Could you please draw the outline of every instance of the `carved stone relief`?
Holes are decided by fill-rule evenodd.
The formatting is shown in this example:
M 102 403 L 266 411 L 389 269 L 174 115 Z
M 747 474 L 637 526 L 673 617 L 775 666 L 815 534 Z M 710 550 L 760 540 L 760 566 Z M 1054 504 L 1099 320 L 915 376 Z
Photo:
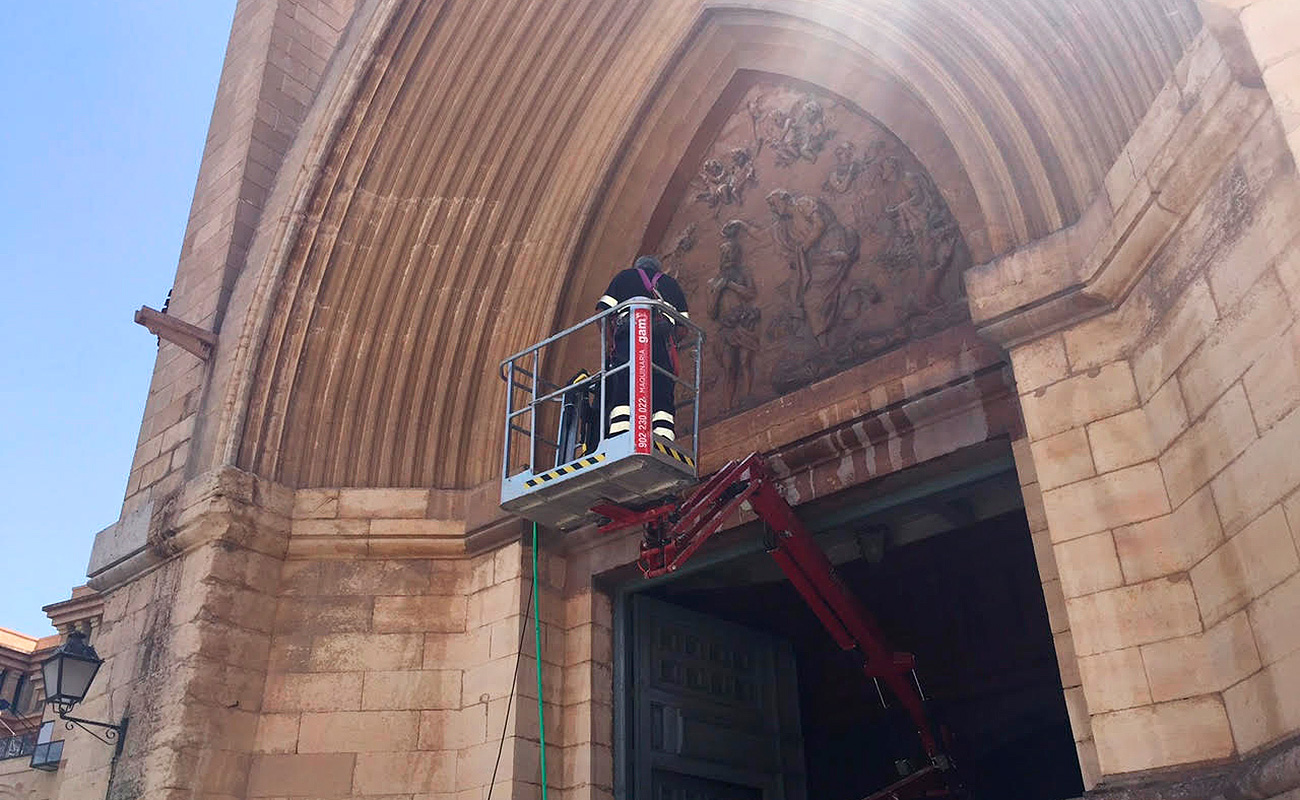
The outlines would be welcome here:
M 970 264 L 969 250 L 939 188 L 906 146 L 874 120 L 829 94 L 769 82 L 752 85 L 702 156 L 656 250 L 686 291 L 694 317 L 709 334 L 701 412 L 708 422 L 759 404 L 969 318 L 959 276 Z

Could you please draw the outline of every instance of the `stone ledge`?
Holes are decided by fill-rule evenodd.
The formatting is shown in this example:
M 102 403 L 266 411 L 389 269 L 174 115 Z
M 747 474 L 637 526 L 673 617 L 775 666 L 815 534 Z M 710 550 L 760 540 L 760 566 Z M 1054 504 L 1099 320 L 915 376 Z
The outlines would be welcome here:
M 1266 91 L 1231 81 L 1228 66 L 1221 61 L 1215 71 L 1218 76 L 1174 108 L 1181 112 L 1149 164 L 1134 179 L 1123 196 L 1111 198 L 1106 190 L 1100 191 L 1078 222 L 1023 248 L 967 271 L 964 276 L 974 321 L 981 333 L 1005 347 L 1014 347 L 1118 308 L 1145 274 L 1166 242 L 1173 236 L 1222 168 L 1236 155 L 1238 146 L 1270 105 Z M 1186 60 L 1205 56 L 1199 52 L 1188 52 Z M 1126 161 L 1132 141 L 1118 157 Z M 1201 47 L 1215 46 L 1209 38 L 1202 40 Z
M 1089 800 L 1271 800 L 1300 787 L 1300 734 L 1296 734 L 1264 750 L 1234 762 L 1170 769 L 1105 781 L 1084 796 Z
M 294 499 L 293 490 L 232 467 L 225 467 L 194 478 L 170 496 L 153 501 L 140 510 L 139 518 L 124 519 L 97 534 L 91 562 L 88 568 L 88 586 L 103 593 L 121 585 L 185 552 L 210 541 L 217 540 L 279 558 L 285 554 Z M 123 537 L 124 528 L 129 531 L 130 536 Z

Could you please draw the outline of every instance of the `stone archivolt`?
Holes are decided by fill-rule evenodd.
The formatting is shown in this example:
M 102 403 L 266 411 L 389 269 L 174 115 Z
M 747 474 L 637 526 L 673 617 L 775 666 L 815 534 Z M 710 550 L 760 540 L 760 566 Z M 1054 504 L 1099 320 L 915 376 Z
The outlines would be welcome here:
M 415 2 L 387 6 L 360 19 L 371 27 L 352 32 L 339 61 L 341 70 L 322 92 L 356 91 L 352 102 L 318 104 L 336 119 L 314 119 L 319 130 L 337 132 L 303 148 L 304 159 L 322 159 L 320 179 L 305 189 L 310 198 L 283 198 L 304 211 L 283 242 L 255 242 L 252 256 L 280 254 L 242 275 L 223 330 L 226 341 L 251 343 L 235 368 L 217 367 L 237 383 L 214 396 L 229 399 L 209 410 L 214 437 L 204 451 L 218 458 L 237 451 L 236 464 L 292 486 L 475 486 L 494 476 L 496 414 L 502 402 L 491 366 L 507 353 L 584 314 L 613 266 L 630 260 L 640 232 L 655 230 L 655 199 L 672 194 L 671 178 L 686 157 L 694 133 L 740 69 L 776 71 L 832 90 L 878 120 L 913 153 L 948 203 L 975 260 L 983 260 L 1074 220 L 1198 26 L 1195 9 L 1155 2 L 1064 6 L 1033 0 L 954 6 L 943 2 L 873 3 L 843 8 L 818 3 L 795 5 L 789 15 L 643 1 L 589 7 L 585 3 L 506 4 L 472 13 Z M 819 145 L 828 168 L 837 145 L 823 134 L 801 132 L 798 109 L 771 152 L 804 165 Z M 1116 72 L 1107 55 L 1140 30 L 1146 43 Z M 716 183 L 716 208 L 726 209 L 726 191 L 752 202 L 759 194 L 743 179 L 726 190 Z M 865 150 L 848 157 L 846 170 L 829 185 L 852 187 L 852 158 L 870 158 Z M 374 48 L 368 58 L 355 58 L 346 48 Z

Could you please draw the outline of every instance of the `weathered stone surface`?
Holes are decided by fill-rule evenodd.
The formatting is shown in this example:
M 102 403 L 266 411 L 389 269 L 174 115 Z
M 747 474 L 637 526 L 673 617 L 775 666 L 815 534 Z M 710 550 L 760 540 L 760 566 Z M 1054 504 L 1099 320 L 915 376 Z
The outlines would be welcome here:
M 1056 544 L 1054 550 L 1064 595 L 1066 599 L 1120 586 L 1124 581 L 1117 555 L 1114 541 L 1110 531 L 1098 533 Z
M 374 671 L 418 668 L 422 659 L 423 645 L 423 636 L 418 634 L 394 633 L 338 633 L 318 636 L 313 644 L 310 663 L 313 669 L 322 671 L 331 670 L 340 671 L 353 670 Z
M 1041 490 L 1045 491 L 1093 476 L 1096 472 L 1085 428 L 1074 428 L 1062 433 L 1034 442 L 1032 446 L 1034 462 Z
M 1145 409 L 1136 409 L 1087 425 L 1087 431 L 1093 462 L 1099 475 L 1104 473 L 1150 460 L 1156 456 L 1158 451 L 1152 432 L 1152 427 Z
M 390 795 L 450 791 L 455 785 L 456 750 L 432 752 L 366 753 L 357 755 L 355 777 L 352 787 L 354 791 L 366 795 Z
M 1053 335 L 1011 349 L 1010 353 L 1018 391 L 1023 394 L 1042 388 L 1063 379 L 1069 375 L 1070 367 L 1062 337 L 1058 335 Z
M 1094 715 L 1151 703 L 1152 698 L 1141 654 L 1137 647 L 1102 653 L 1078 659 L 1078 667 L 1089 712 Z
M 117 522 L 100 531 L 95 536 L 86 572 L 90 577 L 99 573 L 145 547 L 147 542 L 149 525 L 154 507 L 153 502 L 146 502 L 125 515 Z
M 1281 336 L 1274 347 L 1263 355 L 1243 376 L 1243 383 L 1256 423 L 1261 431 L 1265 431 L 1300 405 L 1300 325 L 1293 324 L 1288 333 Z
M 1294 458 L 1294 443 L 1300 440 L 1300 409 L 1291 412 L 1252 444 L 1214 479 L 1211 484 L 1215 502 L 1226 532 L 1233 534 L 1274 504 L 1290 494 L 1296 487 L 1300 487 L 1300 459 Z
M 427 636 L 423 660 L 423 669 L 459 669 L 487 662 L 490 658 L 490 633 L 488 629 L 475 629 L 458 636 Z
M 331 561 L 320 564 L 319 594 L 358 595 L 420 595 L 428 592 L 432 571 L 428 560 L 407 559 L 399 560 L 384 559 L 368 561 Z
M 1137 352 L 1133 360 L 1133 369 L 1139 392 L 1144 397 L 1150 397 L 1175 371 L 1212 331 L 1219 315 L 1207 282 L 1203 280 L 1194 283 L 1185 291 L 1152 334 L 1148 344 Z
M 296 753 L 300 715 L 296 713 L 264 713 L 259 716 L 254 748 L 254 752 L 263 753 Z
M 364 537 L 369 533 L 371 521 L 362 519 L 343 519 L 330 518 L 326 519 L 302 519 L 294 521 L 292 530 L 294 537 Z
M 1069 630 L 1071 624 L 1067 612 L 1066 602 L 1059 580 L 1048 580 L 1043 583 L 1043 590 L 1049 621 L 1049 626 L 1055 635 Z
M 484 696 L 490 699 L 508 696 L 516 680 L 516 658 L 512 655 L 464 670 L 462 696 L 466 704 L 481 701 Z
M 1196 590 L 1202 616 L 1208 624 L 1213 624 L 1266 592 L 1300 569 L 1300 562 L 1282 508 L 1278 505 L 1232 537 L 1191 570 L 1191 578 Z
M 1169 503 L 1160 469 L 1156 464 L 1149 462 L 1052 490 L 1043 493 L 1044 506 L 1053 540 L 1058 543 L 1101 530 L 1118 527 L 1169 513 Z
M 419 714 L 415 711 L 348 711 L 344 712 L 306 713 L 302 715 L 298 738 L 298 753 L 379 752 L 409 751 L 414 749 L 417 741 Z
M 1152 699 L 1157 702 L 1210 694 L 1221 691 L 1259 669 L 1260 659 L 1246 614 L 1238 613 L 1202 633 L 1142 646 L 1141 652 L 1150 684 Z
M 1256 439 L 1255 426 L 1244 389 L 1237 383 L 1209 408 L 1205 415 L 1174 441 L 1159 462 L 1169 494 L 1170 504 L 1177 506 L 1203 486 Z
M 1233 736 L 1223 704 L 1217 697 L 1205 697 L 1131 709 L 1095 716 L 1092 721 L 1101 770 L 1108 775 L 1171 765 L 1221 758 L 1231 755 L 1235 751 Z
M 1029 440 L 1023 437 L 1018 437 L 1012 443 L 1012 451 L 1019 480 L 1022 487 L 1037 483 L 1037 476 Z
M 1138 583 L 1155 578 L 1186 571 L 1199 562 L 1224 540 L 1222 531 L 1210 492 L 1207 487 L 1185 502 L 1170 515 L 1161 516 L 1148 521 L 1115 529 L 1114 534 L 1119 559 L 1127 583 Z
M 1235 381 L 1262 356 L 1274 347 L 1280 332 L 1288 328 L 1293 318 L 1281 286 L 1273 273 L 1266 273 L 1237 306 L 1224 311 L 1222 320 L 1215 330 L 1177 371 L 1191 417 L 1198 417 Z
M 1133 409 L 1139 404 L 1131 370 L 1126 362 L 1120 362 L 1077 375 L 1020 397 L 1026 425 L 1032 439 L 1036 441 L 1066 430 Z
M 429 494 L 427 490 L 409 489 L 365 489 L 343 489 L 339 491 L 338 512 L 339 517 L 371 519 L 396 518 L 424 518 L 428 509 Z
M 1078 653 L 1081 657 L 1135 646 L 1178 636 L 1190 635 L 1201 631 L 1201 622 L 1191 581 L 1184 579 L 1159 579 L 1140 584 L 1103 591 L 1066 600 L 1070 624 Z
M 1053 547 L 1049 533 L 1045 529 L 1031 534 L 1040 581 L 1059 579 L 1059 572 Z
M 1239 750 L 1247 752 L 1300 728 L 1300 652 L 1296 652 L 1258 672 L 1244 681 L 1226 690 L 1223 695 Z
M 293 519 L 301 519 L 333 518 L 338 516 L 339 489 L 301 489 L 296 492 L 293 511 Z
M 360 707 L 363 674 L 358 672 L 269 675 L 267 679 L 266 698 L 263 705 L 267 711 L 294 711 L 356 709 Z
M 1276 662 L 1300 649 L 1300 624 L 1296 623 L 1300 615 L 1300 573 L 1297 573 L 1253 602 L 1248 609 L 1249 619 L 1262 662 L 1267 665 Z
M 476 704 L 460 709 L 422 711 L 419 732 L 419 749 L 436 750 L 457 750 L 487 742 L 489 737 L 487 704 Z
M 320 797 L 345 796 L 351 789 L 355 755 L 351 754 L 263 754 L 254 756 L 248 782 L 248 797 L 316 796 Z
M 1188 417 L 1177 378 L 1171 378 L 1164 383 L 1147 401 L 1144 407 L 1156 451 L 1163 452 L 1173 440 L 1188 427 Z
M 459 670 L 447 669 L 424 669 L 426 670 L 374 671 L 366 673 L 361 699 L 361 708 L 369 710 L 382 709 L 446 709 L 460 707 L 462 694 L 462 674 Z
M 374 597 L 315 596 L 309 598 L 287 597 L 280 599 L 276 613 L 275 622 L 277 630 L 301 633 L 330 633 L 357 632 L 369 630 L 374 609 Z
M 373 628 L 375 632 L 421 632 L 438 633 L 461 632 L 466 631 L 467 600 L 463 597 L 431 595 L 421 596 L 375 597 Z

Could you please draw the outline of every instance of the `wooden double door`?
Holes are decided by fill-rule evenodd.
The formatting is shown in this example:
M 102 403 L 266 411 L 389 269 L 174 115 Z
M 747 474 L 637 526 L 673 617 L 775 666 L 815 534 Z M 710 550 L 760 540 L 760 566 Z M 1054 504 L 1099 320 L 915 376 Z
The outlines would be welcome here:
M 631 599 L 631 628 L 628 673 L 630 715 L 627 780 L 629 800 L 806 800 L 806 780 L 794 655 L 789 643 L 776 637 L 636 594 Z

